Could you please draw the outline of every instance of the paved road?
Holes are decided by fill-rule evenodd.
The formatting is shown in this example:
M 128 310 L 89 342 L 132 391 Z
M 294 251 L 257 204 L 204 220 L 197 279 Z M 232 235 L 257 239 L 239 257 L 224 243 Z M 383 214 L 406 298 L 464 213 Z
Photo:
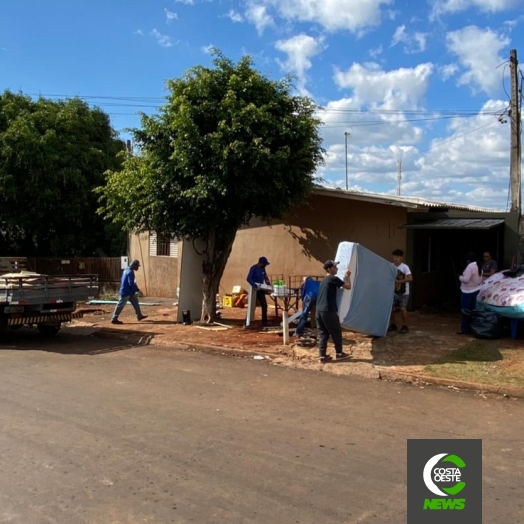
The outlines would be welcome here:
M 406 438 L 484 438 L 484 523 L 510 524 L 524 522 L 523 402 L 497 398 L 482 398 L 472 394 L 418 388 L 322 373 L 284 369 L 252 360 L 148 347 L 124 349 L 115 341 L 63 335 L 52 342 L 41 342 L 31 334 L 0 339 L 0 519 L 2 523 L 118 524 L 153 523 L 369 524 L 405 523 L 406 491 Z

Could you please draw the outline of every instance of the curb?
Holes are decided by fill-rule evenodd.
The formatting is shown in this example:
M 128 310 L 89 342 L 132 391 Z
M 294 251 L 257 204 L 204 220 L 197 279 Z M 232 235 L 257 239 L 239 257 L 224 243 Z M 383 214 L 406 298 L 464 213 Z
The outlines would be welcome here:
M 490 393 L 500 395 L 507 397 L 524 398 L 524 388 L 520 388 L 508 386 L 499 386 L 461 381 L 457 381 L 452 379 L 438 378 L 422 375 L 406 373 L 379 368 L 378 366 L 373 366 L 378 373 L 378 380 L 395 381 L 409 383 L 422 382 L 436 386 L 453 387 L 460 389 Z M 175 344 L 173 347 L 184 350 L 195 350 L 210 353 L 222 352 L 239 357 L 252 357 L 257 355 L 266 356 L 270 358 L 267 363 L 278 357 L 285 357 L 285 355 L 278 355 L 261 351 L 242 350 L 220 346 L 195 344 L 179 345 Z M 361 376 L 364 378 L 370 378 L 363 375 L 357 374 L 353 376 Z
M 176 343 L 171 346 L 165 346 L 168 347 L 172 347 L 180 350 L 187 351 L 194 350 L 209 353 L 215 353 L 219 352 L 226 353 L 232 356 L 243 357 L 253 357 L 259 355 L 268 357 L 272 360 L 275 358 L 283 356 L 272 353 L 268 353 L 261 351 L 244 350 L 226 347 L 207 344 L 181 343 Z
M 507 397 L 524 398 L 524 388 L 476 383 L 455 380 L 401 372 L 371 365 L 378 373 L 378 380 L 394 381 L 408 383 L 422 382 L 428 384 L 447 387 L 454 387 L 460 389 L 490 393 L 500 395 Z M 219 352 L 233 356 L 240 357 L 253 357 L 258 355 L 268 357 L 267 362 L 271 362 L 276 358 L 287 356 L 283 354 L 268 353 L 263 351 L 244 350 L 208 344 L 187 344 L 183 343 L 174 343 L 171 347 L 184 351 L 189 351 L 193 350 L 209 353 L 215 353 Z M 370 378 L 363 375 L 357 374 L 353 376 L 361 376 L 365 378 Z M 121 338 L 117 334 L 115 338 Z
M 520 398 L 524 398 L 524 389 L 510 386 L 500 386 L 460 381 L 457 381 L 452 379 L 438 378 L 422 375 L 412 374 L 394 371 L 379 369 L 379 377 L 383 380 L 398 381 L 410 383 L 417 382 L 423 382 L 429 384 L 448 387 L 451 386 L 462 389 L 485 392 L 511 397 Z

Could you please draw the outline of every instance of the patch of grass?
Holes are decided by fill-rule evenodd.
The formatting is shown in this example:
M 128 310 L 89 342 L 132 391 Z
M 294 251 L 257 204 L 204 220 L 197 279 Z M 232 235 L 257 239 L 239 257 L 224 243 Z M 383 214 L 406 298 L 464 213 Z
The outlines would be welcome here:
M 451 352 L 436 362 L 425 367 L 424 373 L 434 377 L 454 379 L 463 381 L 505 386 L 524 387 L 524 351 L 516 349 L 499 349 L 500 341 L 492 341 L 474 340 L 456 350 Z

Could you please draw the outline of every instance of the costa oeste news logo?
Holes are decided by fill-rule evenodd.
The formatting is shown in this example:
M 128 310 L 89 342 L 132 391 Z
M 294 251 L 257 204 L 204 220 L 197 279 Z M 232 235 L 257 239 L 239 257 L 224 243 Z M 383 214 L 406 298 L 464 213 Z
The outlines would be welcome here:
M 408 524 L 474 524 L 482 524 L 482 441 L 478 439 L 447 439 L 443 440 L 433 439 L 409 439 L 408 443 L 407 486 L 407 520 Z
M 465 488 L 466 483 L 461 481 L 462 475 L 461 469 L 466 467 L 465 463 L 459 456 L 452 454 L 442 453 L 434 456 L 429 459 L 424 468 L 423 475 L 423 479 L 428 490 L 439 497 L 446 497 L 458 495 Z M 466 498 L 434 498 L 430 499 L 426 498 L 424 502 L 424 510 L 462 510 L 465 508 Z M 448 487 L 450 482 L 454 482 L 453 486 Z M 439 462 L 443 463 L 437 468 Z

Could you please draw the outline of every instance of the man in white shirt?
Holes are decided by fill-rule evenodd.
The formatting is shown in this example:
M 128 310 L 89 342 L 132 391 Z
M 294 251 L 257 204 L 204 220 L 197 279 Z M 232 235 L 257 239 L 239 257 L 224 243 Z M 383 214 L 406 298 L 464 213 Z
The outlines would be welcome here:
M 392 252 L 392 256 L 393 264 L 397 270 L 397 278 L 395 284 L 393 306 L 391 314 L 391 322 L 388 331 L 397 331 L 397 326 L 395 322 L 395 317 L 397 312 L 400 311 L 402 318 L 402 326 L 399 333 L 404 334 L 409 331 L 407 324 L 407 307 L 409 299 L 410 288 L 410 284 L 413 280 L 410 269 L 403 261 L 404 252 L 399 249 Z

